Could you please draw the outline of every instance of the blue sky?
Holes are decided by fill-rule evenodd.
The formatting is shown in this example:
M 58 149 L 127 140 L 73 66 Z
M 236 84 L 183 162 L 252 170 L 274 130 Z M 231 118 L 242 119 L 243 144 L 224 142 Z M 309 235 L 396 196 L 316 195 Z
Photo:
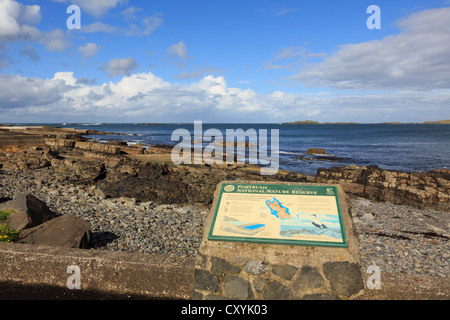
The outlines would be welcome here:
M 254 0 L 236 1 L 174 0 L 159 1 L 107 0 L 50 0 L 44 1 L 22 0 L 0 0 L 0 122 L 189 122 L 200 120 L 207 122 L 279 122 L 299 120 L 375 122 L 394 121 L 418 122 L 450 118 L 450 0 L 372 1 L 358 0 L 328 1 L 260 1 Z M 369 30 L 366 25 L 368 6 L 375 4 L 381 8 L 381 29 Z M 69 30 L 65 24 L 70 15 L 65 10 L 72 4 L 79 6 L 81 13 L 81 30 Z

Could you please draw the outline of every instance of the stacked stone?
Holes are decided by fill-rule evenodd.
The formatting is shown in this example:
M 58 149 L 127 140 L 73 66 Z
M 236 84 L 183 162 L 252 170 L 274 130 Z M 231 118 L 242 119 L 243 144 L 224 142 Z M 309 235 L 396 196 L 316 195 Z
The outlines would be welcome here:
M 289 264 L 279 265 L 260 260 L 248 260 L 244 258 L 229 257 L 228 261 L 217 257 L 207 257 L 199 254 L 196 262 L 194 290 L 194 299 L 201 300 L 220 300 L 224 299 L 255 300 L 328 299 L 347 299 L 359 293 L 364 288 L 359 264 L 346 261 L 326 262 L 320 267 L 304 265 L 296 266 Z

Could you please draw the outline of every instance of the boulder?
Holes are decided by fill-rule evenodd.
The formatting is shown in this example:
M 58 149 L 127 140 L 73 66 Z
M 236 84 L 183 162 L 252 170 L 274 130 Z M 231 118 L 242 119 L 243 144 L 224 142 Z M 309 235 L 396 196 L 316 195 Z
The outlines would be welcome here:
M 66 214 L 48 221 L 35 227 L 25 230 L 20 234 L 18 242 L 22 243 L 46 246 L 54 246 L 68 248 L 79 248 L 86 249 L 89 247 L 91 227 L 89 223 L 77 217 Z
M 11 214 L 5 223 L 11 228 L 19 231 L 24 229 L 36 226 L 53 218 L 54 214 L 47 206 L 44 202 L 29 194 L 19 194 L 12 200 L 0 204 L 0 210 L 13 209 L 15 212 Z

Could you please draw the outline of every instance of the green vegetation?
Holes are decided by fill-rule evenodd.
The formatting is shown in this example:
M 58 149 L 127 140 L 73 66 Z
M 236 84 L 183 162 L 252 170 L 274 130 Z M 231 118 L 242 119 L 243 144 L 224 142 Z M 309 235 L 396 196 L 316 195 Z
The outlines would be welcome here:
M 3 221 L 7 220 L 10 214 L 15 212 L 13 211 L 15 210 L 2 210 L 4 211 L 0 211 L 0 224 Z
M 14 242 L 17 238 L 19 234 L 19 231 L 9 228 L 6 224 L 2 223 L 7 220 L 11 213 L 14 213 L 14 210 L 2 210 L 4 211 L 0 211 L 0 242 Z

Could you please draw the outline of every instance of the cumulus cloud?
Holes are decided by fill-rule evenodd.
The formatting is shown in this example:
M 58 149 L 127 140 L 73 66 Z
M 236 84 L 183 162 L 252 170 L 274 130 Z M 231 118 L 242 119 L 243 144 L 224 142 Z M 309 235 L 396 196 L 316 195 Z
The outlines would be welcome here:
M 398 22 L 401 32 L 397 35 L 388 36 L 380 40 L 376 40 L 354 44 L 342 45 L 339 50 L 319 63 L 312 63 L 304 67 L 303 70 L 290 78 L 308 86 L 326 86 L 341 89 L 402 90 L 429 90 L 450 88 L 450 25 L 447 20 L 450 15 L 450 7 L 419 11 Z
M 416 92 L 368 93 L 337 93 L 324 92 L 305 94 L 290 93 L 279 90 L 269 93 L 258 93 L 251 89 L 242 89 L 230 87 L 224 77 L 208 75 L 190 84 L 169 83 L 150 72 L 131 74 L 120 79 L 99 84 L 84 78 L 77 79 L 72 72 L 57 72 L 52 79 L 29 78 L 16 75 L 8 75 L 0 74 L 0 111 L 3 119 L 11 119 L 16 115 L 35 121 L 42 121 L 42 114 L 48 114 L 58 121 L 67 121 L 68 117 L 78 117 L 100 121 L 138 121 L 146 117 L 159 121 L 192 121 L 196 120 L 234 122 L 278 122 L 317 117 L 326 121 L 356 121 L 360 122 L 389 121 L 414 121 L 445 118 L 448 114 L 448 106 L 450 102 L 450 92 L 446 90 L 430 93 L 421 91 Z
M 132 70 L 136 68 L 137 64 L 135 59 L 130 57 L 131 58 L 122 58 L 124 59 L 115 58 L 111 60 L 105 65 L 102 66 L 98 69 L 105 71 L 109 77 L 113 78 L 114 77 L 118 75 L 124 75 L 129 76 Z
M 82 53 L 82 57 L 86 59 L 94 56 L 100 51 L 101 47 L 94 43 L 87 43 L 83 46 L 80 46 L 78 50 L 78 51 Z
M 13 0 L 0 0 L 0 42 L 6 43 L 7 42 L 28 41 L 40 43 L 45 46 L 48 51 L 64 51 L 70 44 L 65 35 L 59 28 L 48 32 L 42 32 L 35 27 L 41 20 L 40 6 L 36 5 L 23 5 Z
M 32 40 L 36 39 L 40 33 L 36 28 L 35 25 L 39 23 L 41 19 L 40 7 L 37 5 L 24 5 L 12 0 L 2 0 L 0 3 L 0 41 L 9 41 Z

